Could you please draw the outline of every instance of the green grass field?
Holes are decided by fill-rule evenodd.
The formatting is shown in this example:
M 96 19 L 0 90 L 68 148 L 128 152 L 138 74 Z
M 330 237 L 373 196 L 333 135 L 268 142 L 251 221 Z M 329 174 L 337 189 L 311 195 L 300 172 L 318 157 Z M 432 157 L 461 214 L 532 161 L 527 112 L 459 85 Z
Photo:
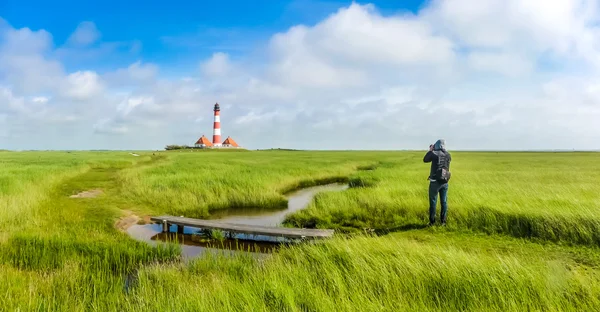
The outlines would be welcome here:
M 452 178 L 449 193 L 449 223 L 447 227 L 423 228 L 427 221 L 427 178 L 429 165 L 422 162 L 423 152 L 315 152 L 291 151 L 229 152 L 139 152 L 140 158 L 124 152 L 0 152 L 0 285 L 0 311 L 162 311 L 197 310 L 208 311 L 441 311 L 591 311 L 600 309 L 600 192 L 596 191 L 600 175 L 600 153 L 453 153 Z M 283 194 L 294 189 L 331 182 L 348 182 L 352 187 L 344 192 L 319 193 L 307 209 L 289 216 L 285 225 L 337 229 L 339 236 L 321 244 L 305 244 L 284 248 L 263 260 L 242 254 L 236 257 L 204 256 L 187 263 L 180 260 L 177 244 L 154 248 L 134 240 L 116 228 L 114 223 L 127 213 L 146 215 L 161 213 L 203 218 L 222 208 L 281 207 L 286 203 Z M 96 198 L 74 199 L 68 196 L 90 189 L 102 189 L 103 194 Z

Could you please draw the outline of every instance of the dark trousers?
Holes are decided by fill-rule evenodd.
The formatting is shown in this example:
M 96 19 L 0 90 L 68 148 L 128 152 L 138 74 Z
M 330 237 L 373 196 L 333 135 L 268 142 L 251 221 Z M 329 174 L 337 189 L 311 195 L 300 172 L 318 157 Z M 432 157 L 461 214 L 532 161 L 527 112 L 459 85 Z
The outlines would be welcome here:
M 448 183 L 443 184 L 436 182 L 430 182 L 429 189 L 429 216 L 430 224 L 434 224 L 435 222 L 438 192 L 440 196 L 441 212 L 440 218 L 442 223 L 445 224 L 447 216 L 447 201 Z

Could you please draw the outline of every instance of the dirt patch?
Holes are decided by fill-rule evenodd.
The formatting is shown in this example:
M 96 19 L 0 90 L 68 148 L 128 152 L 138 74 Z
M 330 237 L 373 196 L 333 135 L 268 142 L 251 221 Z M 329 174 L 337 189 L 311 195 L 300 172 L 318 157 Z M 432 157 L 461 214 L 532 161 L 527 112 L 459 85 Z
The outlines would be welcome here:
M 71 195 L 70 198 L 94 198 L 104 193 L 103 192 L 103 191 L 99 189 L 93 189 L 95 190 L 84 191 L 79 193 L 75 195 Z
M 137 223 L 140 219 L 137 215 L 134 214 L 130 211 L 124 211 L 127 215 L 121 218 L 116 222 L 115 227 L 120 230 L 125 231 L 131 226 Z
M 151 216 L 144 216 L 143 218 L 138 221 L 138 224 L 144 225 L 142 224 L 148 224 L 152 223 L 151 218 Z
M 147 224 L 152 223 L 149 216 L 140 217 L 136 215 L 132 212 L 128 210 L 123 211 L 125 212 L 126 216 L 123 217 L 118 220 L 115 225 L 116 228 L 122 231 L 126 231 L 127 229 L 133 225 L 138 224 Z

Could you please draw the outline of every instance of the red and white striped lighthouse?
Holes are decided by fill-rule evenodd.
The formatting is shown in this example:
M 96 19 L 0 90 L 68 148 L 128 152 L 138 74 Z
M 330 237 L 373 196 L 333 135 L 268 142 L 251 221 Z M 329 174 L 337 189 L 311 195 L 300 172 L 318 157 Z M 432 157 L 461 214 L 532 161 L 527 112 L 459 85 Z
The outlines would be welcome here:
M 218 103 L 216 103 L 214 107 L 214 116 L 213 137 L 213 142 L 212 142 L 214 146 L 220 146 L 221 144 L 221 139 L 220 118 L 220 108 Z

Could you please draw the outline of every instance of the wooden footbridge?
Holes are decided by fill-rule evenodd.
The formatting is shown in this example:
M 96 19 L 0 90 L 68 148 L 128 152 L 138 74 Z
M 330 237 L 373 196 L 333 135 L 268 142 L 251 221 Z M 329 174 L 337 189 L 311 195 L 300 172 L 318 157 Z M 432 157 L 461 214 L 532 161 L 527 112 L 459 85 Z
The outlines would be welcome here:
M 168 232 L 171 225 L 177 225 L 179 233 L 183 233 L 183 226 L 205 229 L 213 229 L 225 231 L 231 233 L 237 233 L 253 235 L 275 236 L 288 238 L 303 239 L 313 238 L 311 239 L 329 238 L 333 236 L 335 230 L 327 229 L 304 229 L 294 228 L 272 227 L 252 225 L 236 224 L 213 220 L 207 220 L 170 216 L 158 216 L 149 218 L 154 222 L 162 224 L 162 232 Z

